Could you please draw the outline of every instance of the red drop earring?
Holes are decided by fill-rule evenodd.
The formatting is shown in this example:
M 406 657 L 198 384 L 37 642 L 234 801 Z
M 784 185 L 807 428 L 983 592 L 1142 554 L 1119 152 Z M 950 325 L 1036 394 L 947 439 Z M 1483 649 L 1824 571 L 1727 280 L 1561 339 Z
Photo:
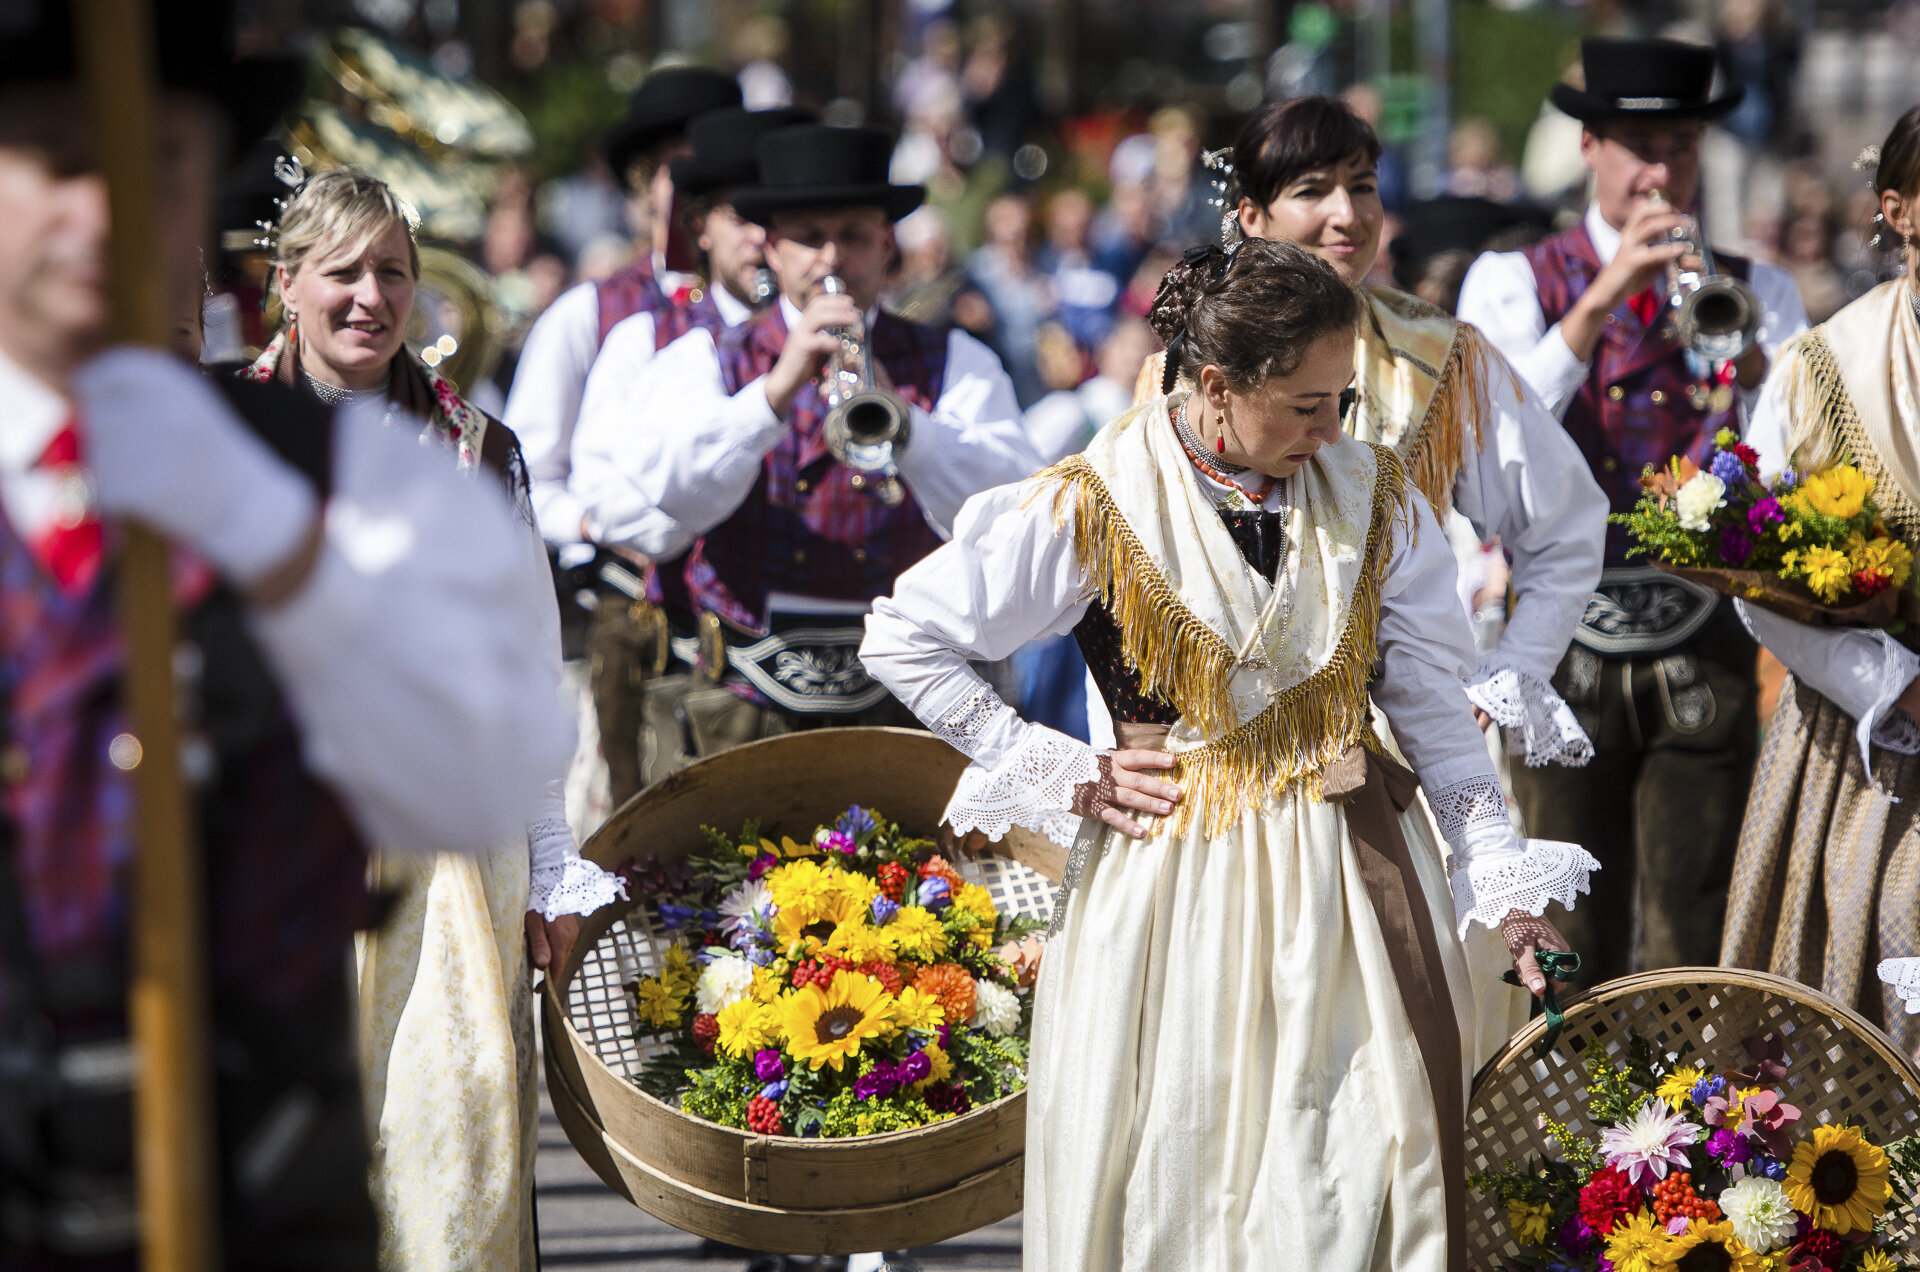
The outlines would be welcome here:
M 1224 434 L 1216 439 L 1215 445 L 1216 453 L 1220 455 L 1224 455 Z

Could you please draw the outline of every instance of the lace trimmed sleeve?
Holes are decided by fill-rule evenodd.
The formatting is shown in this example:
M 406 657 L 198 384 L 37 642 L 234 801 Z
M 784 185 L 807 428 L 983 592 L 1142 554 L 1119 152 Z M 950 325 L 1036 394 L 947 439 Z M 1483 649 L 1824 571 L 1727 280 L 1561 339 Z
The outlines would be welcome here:
M 1454 853 L 1450 873 L 1458 935 L 1463 939 L 1472 923 L 1495 929 L 1511 910 L 1541 916 L 1550 900 L 1571 910 L 1578 894 L 1589 892 L 1590 873 L 1601 866 L 1581 847 L 1566 842 L 1519 838 L 1508 821 L 1504 792 L 1496 778 L 1483 775 L 1427 792 L 1437 822 Z
M 1592 743 L 1576 719 L 1570 707 L 1545 679 L 1522 669 L 1497 649 L 1483 655 L 1465 687 L 1468 698 L 1504 729 L 1509 754 L 1523 759 L 1530 768 L 1554 763 L 1575 767 L 1584 766 L 1593 756 Z
M 1908 1014 L 1920 1015 L 1920 957 L 1904 957 L 1883 960 L 1877 967 L 1878 978 L 1891 987 L 1902 1001 Z
M 992 839 L 1002 838 L 1015 825 L 1039 832 L 1063 847 L 1071 847 L 1082 819 L 1070 811 L 1076 786 L 1099 778 L 1098 755 L 1090 746 L 1049 728 L 1025 722 L 984 683 L 955 706 L 928 722 L 932 731 L 972 761 L 959 780 L 943 819 L 960 835 L 977 829 Z
M 548 817 L 536 821 L 527 828 L 530 868 L 527 909 L 550 921 L 565 915 L 587 915 L 627 895 L 624 881 L 580 856 L 571 829 L 564 820 Z

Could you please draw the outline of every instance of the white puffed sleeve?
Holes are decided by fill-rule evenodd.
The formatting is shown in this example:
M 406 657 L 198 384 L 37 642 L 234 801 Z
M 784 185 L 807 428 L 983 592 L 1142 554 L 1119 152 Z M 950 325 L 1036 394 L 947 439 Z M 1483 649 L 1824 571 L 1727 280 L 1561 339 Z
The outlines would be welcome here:
M 1870 746 L 1876 745 L 1903 755 L 1920 754 L 1920 732 L 1912 717 L 1892 706 L 1920 671 L 1920 658 L 1885 632 L 1863 628 L 1815 627 L 1736 599 L 1736 609 L 1751 635 L 1784 663 L 1797 679 L 1828 699 L 1857 721 L 1855 733 L 1865 771 L 1872 773 Z
M 1594 754 L 1591 742 L 1550 682 L 1602 573 L 1608 501 L 1578 448 L 1532 388 L 1516 375 L 1499 352 L 1489 351 L 1480 397 L 1489 404 L 1490 426 L 1477 445 L 1470 430 L 1462 430 L 1465 453 L 1454 487 L 1454 503 L 1483 541 L 1496 538 L 1513 557 L 1512 584 L 1516 600 L 1498 646 L 1482 655 L 1467 681 L 1467 696 L 1505 730 L 1509 751 L 1534 768 L 1550 763 L 1583 766 Z
M 1014 824 L 1046 834 L 1057 843 L 1070 844 L 1081 820 L 1069 811 L 1075 787 L 1098 777 L 1097 754 L 1076 739 L 1021 719 L 968 664 L 1004 658 L 1029 641 L 1070 631 L 1087 610 L 1083 576 L 1066 532 L 1055 529 L 1051 497 L 1035 498 L 1031 482 L 988 489 L 965 502 L 955 519 L 953 539 L 898 577 L 893 594 L 875 601 L 860 654 L 867 670 L 936 734 L 971 759 L 942 818 L 959 834 L 978 830 L 997 840 Z
M 1419 778 L 1453 854 L 1452 884 L 1459 935 L 1474 921 L 1493 928 L 1513 909 L 1540 915 L 1550 900 L 1570 908 L 1600 865 L 1580 846 L 1556 841 L 1520 839 L 1508 820 L 1503 792 L 1480 733 L 1457 688 L 1475 659 L 1472 635 L 1454 593 L 1453 561 L 1447 542 L 1424 499 L 1415 498 L 1409 517 L 1411 532 L 1397 531 L 1383 596 L 1378 641 L 1380 671 L 1370 689 Z

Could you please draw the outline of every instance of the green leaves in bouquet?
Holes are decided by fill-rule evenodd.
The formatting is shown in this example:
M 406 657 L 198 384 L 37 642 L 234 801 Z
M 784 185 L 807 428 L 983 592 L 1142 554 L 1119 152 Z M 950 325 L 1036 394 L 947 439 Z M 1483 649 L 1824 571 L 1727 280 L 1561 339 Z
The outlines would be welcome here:
M 1685 566 L 1703 566 L 1715 563 L 1708 534 L 1688 530 L 1681 526 L 1678 517 L 1657 495 L 1644 493 L 1631 513 L 1609 515 L 1608 522 L 1626 527 L 1633 540 L 1626 553 L 1629 558 L 1641 554 L 1653 554 L 1670 564 Z
M 752 856 L 740 853 L 739 844 L 758 844 L 761 837 L 761 825 L 758 819 L 749 819 L 744 823 L 740 836 L 735 839 L 710 826 L 701 826 L 701 832 L 707 841 L 706 850 L 689 854 L 688 860 L 696 875 L 696 884 L 709 880 L 714 890 L 723 892 L 746 881 Z
M 1910 1136 L 1883 1146 L 1889 1162 L 1890 1203 L 1876 1227 L 1882 1231 L 1920 1228 L 1920 1136 Z
M 1657 1089 L 1663 1067 L 1651 1043 L 1642 1036 L 1629 1035 L 1623 1058 L 1618 1061 L 1591 1046 L 1582 1060 L 1588 1079 L 1588 1119 L 1595 1125 L 1630 1121 L 1646 1097 Z
M 697 1072 L 710 1067 L 714 1062 L 694 1040 L 681 1034 L 663 1032 L 669 1043 L 666 1049 L 646 1059 L 639 1074 L 633 1080 L 645 1093 L 668 1104 L 677 1103 L 682 1092 L 689 1089 Z
M 762 1085 L 755 1076 L 750 1063 L 738 1061 L 710 1060 L 701 1054 L 698 1065 L 686 1069 L 687 1086 L 678 1103 L 683 1110 L 722 1125 L 745 1130 L 744 1110 Z M 647 1074 L 638 1079 L 643 1090 L 653 1093 L 647 1086 Z M 698 1054 L 698 1046 L 692 1048 Z
M 1016 1035 L 994 1036 L 981 1031 L 956 1031 L 953 1037 L 953 1056 L 963 1077 L 963 1086 L 969 1098 L 977 1105 L 987 1103 L 1024 1088 L 1029 1049 L 1027 1039 Z

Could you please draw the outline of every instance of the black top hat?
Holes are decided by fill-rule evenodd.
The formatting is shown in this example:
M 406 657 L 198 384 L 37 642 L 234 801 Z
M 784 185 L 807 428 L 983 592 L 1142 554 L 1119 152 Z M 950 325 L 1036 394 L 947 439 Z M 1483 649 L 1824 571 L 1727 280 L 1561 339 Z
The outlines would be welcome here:
M 894 139 L 878 128 L 842 128 L 817 123 L 778 129 L 764 134 L 757 143 L 760 184 L 735 190 L 731 205 L 745 219 L 766 226 L 776 210 L 806 207 L 858 205 L 881 207 L 894 222 L 921 206 L 926 194 L 922 186 L 890 184 L 888 177 Z
M 1729 113 L 1744 99 L 1745 88 L 1737 85 L 1716 99 L 1711 94 L 1716 57 L 1712 47 L 1665 39 L 1590 38 L 1582 41 L 1582 62 L 1585 78 L 1584 90 L 1558 83 L 1551 91 L 1551 100 L 1561 111 L 1584 122 L 1608 119 L 1711 120 Z
M 695 116 L 724 107 L 741 105 L 742 97 L 738 82 L 730 76 L 699 67 L 672 67 L 650 74 L 631 94 L 627 115 L 604 134 L 600 151 L 617 179 L 625 183 L 629 166 L 636 155 L 683 131 Z
M 687 138 L 693 149 L 691 156 L 674 160 L 669 165 L 675 190 L 682 194 L 704 195 L 756 182 L 760 173 L 755 148 L 760 137 L 773 129 L 819 122 L 816 113 L 796 107 L 749 111 L 742 107 L 727 107 L 698 116 L 687 126 Z
M 235 61 L 233 54 L 233 17 L 231 0 L 167 0 L 166 5 L 154 4 L 153 26 L 160 84 L 194 92 L 211 100 L 229 120 L 230 143 L 237 152 L 264 135 L 299 98 L 305 87 L 306 63 L 299 57 L 254 57 Z M 0 87 L 31 82 L 59 82 L 73 79 L 77 75 L 73 7 L 70 0 L 0 0 Z

